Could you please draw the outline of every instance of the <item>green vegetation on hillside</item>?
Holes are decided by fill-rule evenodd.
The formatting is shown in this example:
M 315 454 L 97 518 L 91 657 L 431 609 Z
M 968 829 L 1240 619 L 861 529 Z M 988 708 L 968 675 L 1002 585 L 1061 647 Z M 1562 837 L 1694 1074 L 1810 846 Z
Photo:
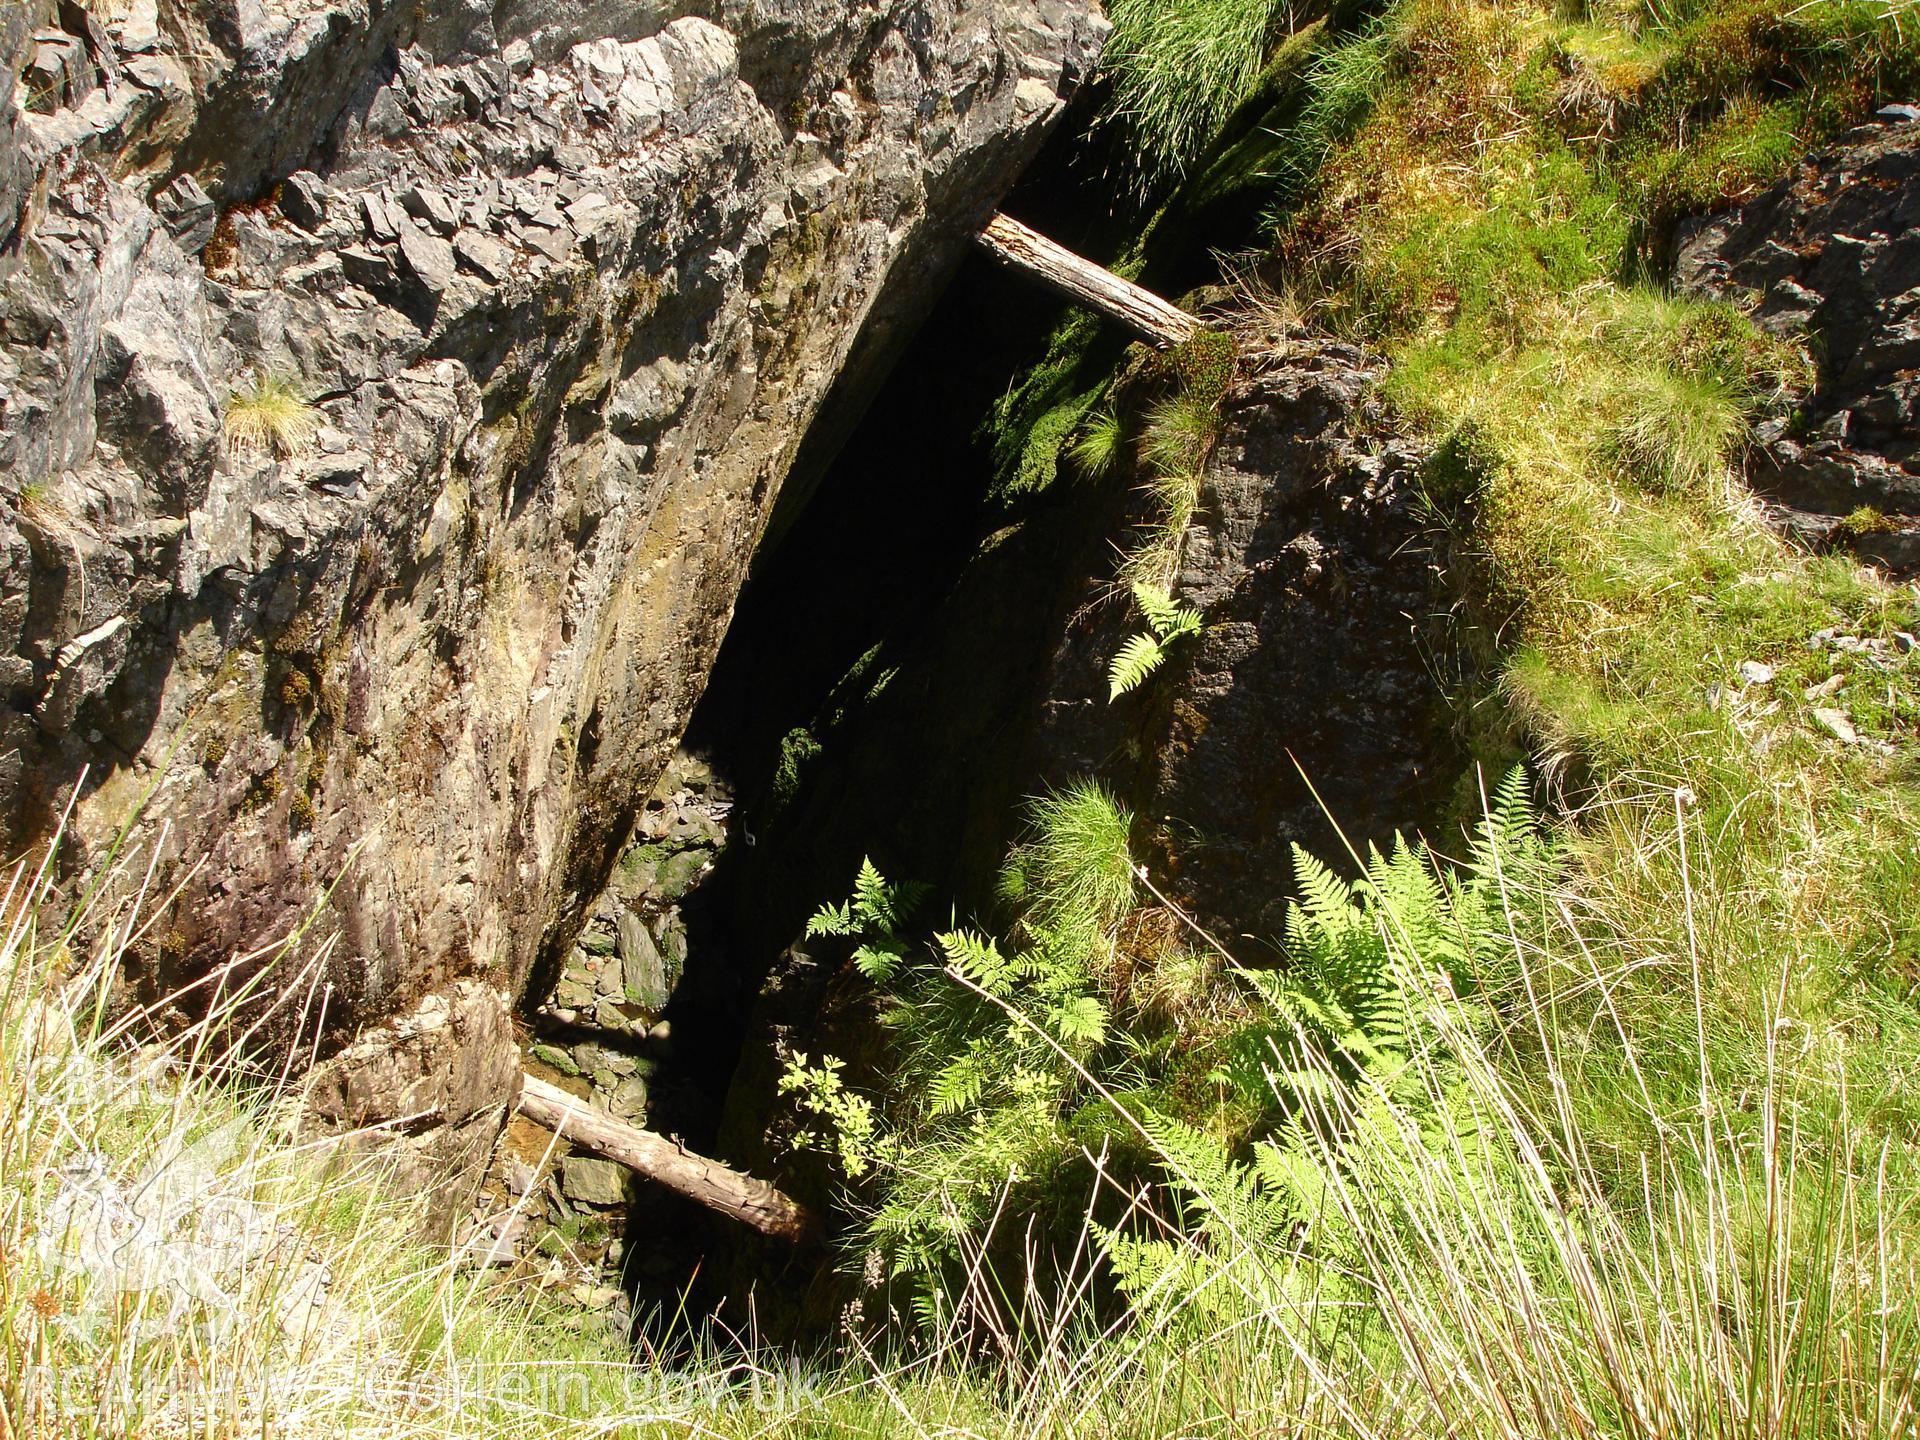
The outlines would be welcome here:
M 1499 877 L 1491 945 L 1460 946 L 1387 876 L 1462 883 L 1444 861 L 1404 857 L 1340 906 L 1325 876 L 1301 875 L 1315 911 L 1433 965 L 1464 955 L 1417 1060 L 1377 1082 L 1345 1058 L 1295 1094 L 1277 1063 L 1250 1086 L 1211 1052 L 1219 1033 L 1189 1019 L 1171 1032 L 1078 969 L 1108 1014 L 1102 1043 L 1075 1050 L 1029 1001 L 995 1044 L 1037 1045 L 1054 1056 L 1052 1084 L 1023 1133 L 1051 1146 L 988 1200 L 989 1164 L 922 1165 L 910 1110 L 895 1167 L 915 1177 L 965 1174 L 978 1193 L 943 1216 L 962 1233 L 1014 1231 L 1028 1248 L 1023 1291 L 988 1238 L 944 1252 L 989 1332 L 1012 1332 L 1036 1293 L 1072 1292 L 1102 1317 L 1101 1284 L 1120 1283 L 1146 1354 L 1180 1336 L 1286 1355 L 1338 1394 L 1257 1411 L 1278 1431 L 1393 1434 L 1895 1434 L 1913 1424 L 1920 1351 L 1901 1292 L 1915 1280 L 1920 1142 L 1920 847 L 1915 846 L 1916 596 L 1843 558 L 1805 554 L 1766 528 L 1737 478 L 1749 426 L 1788 409 L 1811 381 L 1811 360 L 1726 306 L 1673 298 L 1658 279 L 1675 217 L 1746 198 L 1880 104 L 1920 91 L 1920 16 L 1883 3 L 1546 4 L 1515 0 L 1403 0 L 1346 25 L 1314 27 L 1311 60 L 1264 88 L 1215 53 L 1191 64 L 1193 127 L 1249 134 L 1211 107 L 1221 92 L 1286 123 L 1227 147 L 1267 185 L 1267 236 L 1228 324 L 1287 344 L 1303 323 L 1380 349 L 1392 363 L 1384 394 L 1403 422 L 1438 442 L 1424 493 L 1456 586 L 1450 693 L 1464 736 L 1485 762 L 1531 764 L 1562 817 L 1550 865 Z M 1064 428 L 1096 480 L 1137 432 L 1145 510 L 1176 521 L 1142 551 L 1169 574 L 1188 514 L 1164 497 L 1165 449 L 1203 431 L 1126 405 L 1138 360 L 1100 376 L 1098 353 L 1070 324 L 1035 377 L 1070 405 L 1001 411 L 996 442 L 1047 484 Z M 1323 1047 L 1332 1015 L 1368 1054 L 1388 1049 L 1344 1008 L 1214 976 L 1200 1009 L 1256 1025 L 1266 1006 Z M 1127 68 L 1158 27 L 1219 21 L 1213 6 L 1168 4 L 1151 25 L 1121 9 L 1120 103 L 1168 112 L 1172 48 L 1147 82 Z M 1370 1383 L 1414 1401 L 1392 1416 L 1359 1405 L 1318 1343 L 1352 1325 Z M 1152 181 L 1207 171 L 1210 136 L 1168 125 L 1177 142 L 1142 165 Z M 968 989 L 980 960 L 946 935 L 926 981 Z M 1276 936 L 1296 984 L 1314 976 L 1313 945 Z M 894 1009 L 923 1069 L 929 1042 L 920 1008 Z M 925 1227 L 930 1198 L 884 1174 L 862 1193 L 907 1194 Z M 1101 1209 L 1087 1167 L 1132 1206 L 1123 1224 Z M 998 1134 L 1007 1112 L 990 1099 L 966 1137 Z M 1175 1077 L 1193 1063 L 1217 1083 L 1184 1092 Z M 1696 1304 L 1733 1274 L 1746 1289 Z M 1016 908 L 1014 945 L 1034 934 Z

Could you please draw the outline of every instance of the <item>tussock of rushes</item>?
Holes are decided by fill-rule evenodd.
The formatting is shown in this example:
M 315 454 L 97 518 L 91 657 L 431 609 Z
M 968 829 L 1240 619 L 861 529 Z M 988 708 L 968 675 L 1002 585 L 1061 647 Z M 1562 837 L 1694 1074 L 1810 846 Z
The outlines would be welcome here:
M 1213 402 L 1188 390 L 1154 404 L 1148 413 L 1141 451 L 1153 474 L 1145 489 L 1151 495 L 1155 516 L 1135 542 L 1122 563 L 1120 578 L 1123 583 L 1166 587 L 1177 570 L 1189 526 L 1198 507 L 1202 471 L 1218 430 L 1219 418 Z
M 1133 903 L 1135 884 L 1129 841 L 1133 816 L 1101 783 L 1082 779 L 1032 801 L 1029 817 L 1036 839 L 1023 851 L 1030 891 L 1050 919 L 1070 912 L 1086 915 L 1102 929 L 1116 924 Z
M 1746 433 L 1747 423 L 1740 404 L 1722 385 L 1657 368 L 1644 371 L 1629 382 L 1622 397 L 1624 412 L 1612 428 L 1611 444 L 1628 473 L 1661 493 L 1700 493 L 1725 474 Z
M 1115 28 L 1101 62 L 1115 89 L 1113 112 L 1129 132 L 1136 185 L 1143 191 L 1182 174 L 1259 80 L 1268 47 L 1292 9 L 1281 0 L 1117 0 L 1108 8 Z
M 312 442 L 322 422 L 322 413 L 309 403 L 297 383 L 285 377 L 260 374 L 245 388 L 234 391 L 228 399 L 222 424 L 228 444 L 237 451 L 289 458 L 301 452 Z

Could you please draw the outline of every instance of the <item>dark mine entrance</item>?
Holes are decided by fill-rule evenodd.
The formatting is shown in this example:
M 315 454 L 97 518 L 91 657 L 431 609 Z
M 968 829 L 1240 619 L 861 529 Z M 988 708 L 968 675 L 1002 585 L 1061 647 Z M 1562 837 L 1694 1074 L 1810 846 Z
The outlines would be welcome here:
M 871 1046 L 871 995 L 792 956 L 809 914 L 844 896 L 864 855 L 891 877 L 926 882 L 943 905 L 980 906 L 1034 781 L 1031 742 L 1048 669 L 1077 580 L 1096 567 L 1125 497 L 1071 484 L 1016 498 L 995 493 L 994 408 L 1042 360 L 1067 307 L 1029 280 L 972 251 L 839 452 L 798 466 L 821 476 L 799 505 L 775 516 L 683 744 L 687 772 L 727 805 L 724 843 L 677 907 L 685 927 L 685 967 L 664 1012 L 670 1042 L 658 1047 L 645 1124 L 788 1189 L 808 1205 L 832 1211 L 831 1177 L 783 1174 L 765 1134 L 776 1094 L 775 1036 L 803 1049 Z M 623 1278 L 640 1315 L 657 1314 L 668 1332 L 702 1317 L 802 1344 L 833 1334 L 831 1255 L 794 1253 L 653 1187 L 641 1187 L 630 1207 Z M 1079 137 L 1064 131 L 1005 209 L 1088 256 L 1110 259 L 1141 217 L 1112 215 L 1113 197 Z M 1174 294 L 1212 267 L 1207 250 L 1172 242 L 1148 266 Z M 1110 370 L 1132 337 L 1110 326 L 1092 360 Z
M 970 256 L 805 504 L 759 557 L 682 748 L 708 765 L 731 799 L 725 846 L 680 908 L 686 924 L 686 970 L 665 1012 L 672 1040 L 656 1075 L 647 1125 L 762 1174 L 763 1115 L 741 1112 L 770 1087 L 735 1087 L 737 1069 L 769 1066 L 761 983 L 816 906 L 845 892 L 863 855 L 957 895 L 1001 832 L 1017 798 L 1014 764 L 1018 680 L 1046 658 L 1045 625 L 1008 610 L 957 616 L 954 591 L 1005 513 L 988 499 L 992 457 L 980 424 L 1019 366 L 1041 347 L 1059 306 L 980 256 Z M 758 1287 L 754 1319 L 769 1323 L 769 1292 L 803 1292 L 825 1257 L 797 1256 L 652 1188 L 636 1196 L 628 1227 L 627 1282 L 641 1312 L 743 1319 L 746 1286 Z M 954 733 L 944 695 L 965 646 L 981 648 L 979 685 L 1004 693 L 1001 734 Z M 810 1023 L 821 997 L 792 995 L 774 1024 Z M 1073 557 L 1057 547 L 1044 556 L 1059 575 Z M 876 692 L 892 683 L 904 692 L 876 705 Z

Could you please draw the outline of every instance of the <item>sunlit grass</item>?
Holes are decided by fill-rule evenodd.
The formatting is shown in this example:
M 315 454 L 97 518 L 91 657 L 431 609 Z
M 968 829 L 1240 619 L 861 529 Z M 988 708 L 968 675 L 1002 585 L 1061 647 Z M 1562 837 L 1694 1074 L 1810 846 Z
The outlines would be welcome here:
M 324 416 L 310 403 L 299 385 L 289 378 L 262 372 L 229 396 L 222 421 L 228 445 L 240 452 L 272 455 L 283 460 L 301 452 L 313 442 Z

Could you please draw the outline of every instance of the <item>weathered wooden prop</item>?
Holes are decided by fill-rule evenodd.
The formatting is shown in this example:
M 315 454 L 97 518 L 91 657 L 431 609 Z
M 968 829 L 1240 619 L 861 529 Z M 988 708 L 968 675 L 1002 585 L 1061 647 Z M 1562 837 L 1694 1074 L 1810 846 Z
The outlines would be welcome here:
M 1191 338 L 1202 328 L 1198 319 L 1159 296 L 1075 254 L 1004 214 L 996 214 L 979 234 L 979 241 L 998 261 L 1034 277 L 1071 298 L 1113 318 L 1159 348 L 1166 349 Z
M 690 1152 L 661 1135 L 631 1126 L 589 1109 L 586 1103 L 555 1085 L 524 1073 L 519 1103 L 520 1112 L 581 1148 L 620 1164 L 704 1206 L 746 1224 L 767 1235 L 797 1243 L 816 1234 L 815 1218 L 802 1206 L 767 1183 Z

